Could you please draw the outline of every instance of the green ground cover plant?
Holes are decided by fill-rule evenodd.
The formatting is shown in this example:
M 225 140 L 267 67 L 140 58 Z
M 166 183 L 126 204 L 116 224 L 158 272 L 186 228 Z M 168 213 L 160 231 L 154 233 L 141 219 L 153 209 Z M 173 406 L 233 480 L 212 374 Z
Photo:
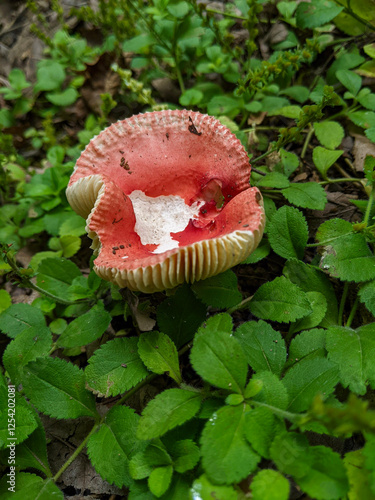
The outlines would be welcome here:
M 63 475 L 84 453 L 102 479 L 117 487 L 119 497 L 134 500 L 202 500 L 375 499 L 375 202 L 375 10 L 372 0 L 314 0 L 310 2 L 253 0 L 235 0 L 214 8 L 194 0 L 99 0 L 97 11 L 86 5 L 66 12 L 57 0 L 49 2 L 60 23 L 51 36 L 47 18 L 34 0 L 26 4 L 36 20 L 31 29 L 46 45 L 32 82 L 21 68 L 13 68 L 0 92 L 0 227 L 1 259 L 0 319 L 2 363 L 0 378 L 0 425 L 1 499 L 69 499 Z M 214 277 L 166 292 L 149 295 L 121 290 L 95 275 L 84 220 L 71 210 L 64 193 L 77 158 L 90 139 L 115 120 L 145 111 L 184 108 L 214 115 L 239 138 L 248 152 L 252 168 L 251 183 L 262 191 L 267 219 L 266 233 L 258 249 L 239 266 Z M 85 435 L 57 470 L 50 463 L 46 419 L 84 422 Z M 15 386 L 15 493 L 9 490 L 10 452 L 9 431 L 13 413 L 8 411 L 8 385 Z M 31 303 L 13 300 L 20 288 L 37 294 Z M 94 95 L 90 83 L 104 71 L 106 81 Z M 347 195 L 344 209 L 332 210 L 334 197 Z M 169 82 L 169 99 L 156 83 Z M 84 36 L 88 30 L 99 33 L 94 43 Z M 29 262 L 23 265 L 20 254 L 28 248 Z M 364 150 L 362 156 L 352 147 L 355 139 Z M 67 18 L 75 20 L 76 29 L 68 28 Z

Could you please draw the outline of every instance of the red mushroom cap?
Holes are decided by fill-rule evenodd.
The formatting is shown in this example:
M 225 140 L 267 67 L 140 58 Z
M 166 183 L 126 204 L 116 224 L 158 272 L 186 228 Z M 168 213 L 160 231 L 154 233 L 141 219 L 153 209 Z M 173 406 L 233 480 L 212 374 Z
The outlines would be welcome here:
M 261 194 L 257 188 L 249 186 L 250 167 L 247 155 L 239 140 L 215 118 L 186 110 L 169 110 L 142 114 L 113 124 L 92 140 L 78 160 L 67 189 L 67 198 L 73 209 L 87 220 L 87 230 L 96 254 L 95 271 L 103 278 L 124 287 L 145 292 L 152 292 L 174 287 L 185 281 L 192 282 L 218 274 L 241 262 L 256 248 L 263 234 L 265 219 Z

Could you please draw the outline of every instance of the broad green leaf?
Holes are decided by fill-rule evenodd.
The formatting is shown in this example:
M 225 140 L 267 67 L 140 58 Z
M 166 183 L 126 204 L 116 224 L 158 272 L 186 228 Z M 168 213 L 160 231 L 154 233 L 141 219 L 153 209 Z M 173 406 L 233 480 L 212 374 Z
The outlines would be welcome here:
M 367 61 L 357 68 L 356 71 L 359 75 L 366 77 L 373 78 L 375 77 L 375 60 L 370 60 L 372 61 Z
M 143 450 L 146 445 L 146 443 L 137 439 L 136 434 L 137 425 L 139 421 L 139 417 L 131 408 L 124 406 L 118 406 L 111 409 L 107 414 L 104 421 L 97 430 L 90 438 L 87 445 L 87 449 L 89 457 L 97 472 L 107 481 L 115 484 L 119 487 L 132 485 L 133 481 L 129 472 L 129 461 L 135 454 Z
M 49 91 L 59 89 L 64 80 L 66 75 L 64 67 L 59 63 L 50 59 L 43 59 L 38 62 L 37 77 L 37 82 L 34 88 L 34 92 L 45 91 Z
M 74 213 L 69 213 L 69 218 L 65 219 L 59 227 L 58 232 L 59 236 L 68 236 L 66 235 L 75 236 L 81 236 L 86 233 L 85 228 L 86 223 L 84 218 Z
M 291 203 L 299 207 L 306 208 L 314 210 L 323 210 L 325 206 L 327 200 L 326 193 L 322 186 L 321 186 L 315 182 L 308 182 L 304 183 L 291 183 L 289 187 L 282 190 L 283 196 Z
M 142 49 L 146 48 L 156 42 L 154 38 L 151 34 L 147 33 L 146 34 L 142 34 L 134 37 L 128 40 L 125 40 L 122 47 L 124 52 L 133 52 L 138 53 L 142 51 Z
M 355 112 L 351 112 L 347 115 L 350 120 L 357 125 L 361 127 L 366 129 L 375 127 L 375 113 L 371 111 L 353 111 Z
M 252 398 L 252 400 L 257 401 L 261 403 L 265 403 L 271 406 L 282 409 L 286 409 L 288 405 L 288 395 L 287 390 L 285 386 L 278 376 L 269 371 L 263 371 L 257 373 L 252 377 L 251 382 L 261 382 L 262 386 L 261 390 L 255 395 Z
M 370 43 L 372 44 L 368 44 L 363 47 L 364 52 L 373 59 L 375 59 L 375 43 Z
M 196 338 L 201 335 L 205 335 L 207 331 L 220 331 L 225 332 L 229 335 L 233 334 L 232 333 L 233 325 L 233 321 L 231 316 L 227 313 L 221 313 L 210 317 L 205 321 L 203 323 L 198 330 L 195 337 Z
M 73 104 L 77 99 L 79 95 L 78 91 L 75 88 L 70 87 L 60 92 L 46 93 L 46 97 L 48 101 L 57 106 L 67 107 Z
M 6 492 L 2 498 L 2 500 L 23 500 L 27 499 L 40 500 L 64 500 L 64 495 L 58 488 L 52 478 L 44 479 L 34 474 L 25 472 L 17 472 L 15 478 L 15 492 L 7 490 L 10 485 L 6 483 L 9 479 L 9 476 L 4 475 L 0 482 L 0 491 Z
M 320 266 L 323 270 L 328 271 L 331 276 L 339 278 L 344 281 L 356 281 L 354 282 L 368 281 L 375 278 L 375 257 L 368 246 L 364 235 L 352 233 L 338 238 L 328 245 L 325 245 L 323 254 L 321 259 Z
M 188 285 L 184 285 L 177 290 L 175 294 L 165 300 L 157 307 L 157 320 L 160 330 L 171 338 L 178 348 L 190 341 L 193 337 L 197 329 L 206 317 L 206 307 L 195 296 Z
M 3 362 L 4 366 L 12 380 L 16 384 L 20 384 L 22 381 L 23 368 L 27 363 L 36 359 L 39 357 L 47 356 L 52 346 L 52 335 L 48 327 L 31 327 L 17 335 L 17 337 L 8 344 L 3 356 Z
M 263 469 L 254 476 L 250 486 L 253 500 L 288 500 L 289 497 L 290 487 L 289 481 L 278 471 L 270 469 Z
M 334 2 L 329 0 L 311 0 L 311 2 L 301 2 L 296 9 L 296 18 L 297 26 L 302 29 L 309 28 L 316 28 L 322 26 L 330 21 L 338 15 L 343 9 L 343 7 L 338 5 Z
M 36 361 L 33 361 L 24 367 L 23 386 L 25 392 L 27 396 L 37 409 L 50 416 L 57 418 L 77 418 L 81 416 L 85 416 L 96 417 L 95 398 L 85 388 L 84 373 L 78 367 L 59 358 L 40 358 Z
M 284 425 L 269 409 L 261 407 L 256 407 L 245 414 L 245 436 L 255 451 L 261 456 L 270 460 L 270 446 L 276 436 L 284 430 Z
M 312 292 L 306 292 L 306 295 L 309 301 L 312 312 L 308 315 L 295 322 L 292 326 L 290 331 L 294 333 L 302 330 L 306 330 L 318 326 L 321 322 L 325 316 L 327 309 L 327 301 L 324 295 L 319 292 L 314 291 Z
M 283 379 L 283 383 L 287 390 L 289 397 L 288 411 L 295 412 L 305 411 L 311 403 L 314 397 L 318 394 L 322 394 L 325 400 L 334 390 L 339 380 L 338 366 L 325 358 L 313 358 L 311 359 L 304 359 L 290 368 L 287 372 Z
M 301 113 L 302 109 L 300 106 L 296 105 L 289 105 L 287 106 L 282 106 L 281 108 L 273 110 L 269 115 L 271 116 L 278 115 L 285 116 L 283 117 L 294 119 L 298 119 Z
M 299 164 L 299 159 L 297 155 L 293 153 L 287 151 L 281 148 L 280 152 L 281 164 L 282 172 L 288 177 L 298 168 Z M 276 164 L 275 169 L 279 168 Z
M 374 111 L 375 109 L 375 95 L 374 93 L 370 93 L 362 97 L 359 97 L 358 95 L 358 100 L 363 107 L 372 111 Z
M 178 356 L 177 350 L 172 340 L 166 334 L 155 331 L 153 332 L 146 332 L 141 335 L 138 342 L 138 352 L 143 362 L 149 370 L 155 373 L 160 374 L 168 372 L 169 376 L 175 380 L 179 384 L 181 384 L 182 380 L 180 372 Z
M 326 353 L 325 346 L 325 339 L 326 331 L 323 329 L 314 328 L 314 329 L 303 331 L 292 339 L 289 349 L 288 364 L 293 364 L 299 362 L 305 358 L 318 357 L 325 357 Z
M 46 258 L 40 263 L 38 267 L 37 284 L 43 289 L 59 297 L 69 299 L 68 293 L 68 289 L 74 278 L 81 276 L 81 272 L 77 266 L 71 261 L 65 259 L 55 258 Z
M 325 121 L 321 122 L 315 122 L 313 125 L 315 133 L 320 143 L 326 148 L 331 149 L 335 149 L 339 147 L 344 137 L 344 130 L 342 126 L 337 122 L 333 121 Z M 318 148 L 314 148 L 313 155 L 318 153 L 314 153 Z M 324 160 L 324 154 L 322 161 L 327 161 L 327 159 Z
M 338 327 L 331 327 L 327 330 L 326 341 L 326 348 L 328 352 L 329 359 L 339 366 L 340 373 L 340 381 L 344 387 L 349 387 L 349 389 L 357 394 L 365 395 L 367 383 L 375 388 L 375 324 L 371 323 L 361 327 L 356 330 L 350 328 Z
M 284 266 L 283 273 L 289 280 L 297 285 L 305 292 L 315 291 L 323 294 L 327 303 L 327 310 L 321 326 L 328 326 L 332 324 L 337 324 L 338 308 L 337 300 L 335 292 L 331 283 L 327 277 L 323 272 L 316 269 L 310 265 L 296 259 L 290 259 Z
M 361 448 L 357 450 L 346 453 L 344 458 L 344 462 L 349 482 L 348 500 L 355 500 L 362 499 L 371 500 L 375 500 L 375 494 L 372 490 L 370 484 L 370 476 L 369 472 L 365 467 L 365 457 Z
M 182 106 L 193 106 L 198 104 L 203 100 L 204 96 L 203 92 L 199 90 L 195 89 L 189 89 L 184 92 L 180 95 L 179 101 Z
M 0 290 L 0 313 L 1 313 L 10 307 L 12 303 L 10 294 L 5 290 Z
M 86 383 L 90 389 L 104 397 L 114 396 L 125 392 L 133 387 L 147 376 L 148 372 L 141 359 L 138 353 L 137 346 L 138 339 L 135 337 L 130 338 L 118 338 L 110 341 L 100 347 L 89 360 L 89 364 L 85 370 Z
M 22 469 L 31 468 L 39 470 L 46 475 L 51 475 L 52 474 L 49 467 L 47 453 L 47 445 L 45 432 L 42 423 L 38 416 L 38 427 L 30 435 L 27 439 L 17 446 L 16 453 L 16 465 Z
M 254 321 L 246 322 L 239 326 L 236 330 L 234 334 L 241 346 L 245 354 L 248 363 L 255 372 L 259 371 L 268 370 L 278 375 L 280 375 L 286 360 L 286 351 L 285 342 L 280 333 L 276 331 L 266 322 L 261 320 L 258 322 Z
M 375 281 L 371 281 L 369 282 L 364 284 L 359 290 L 358 295 L 361 302 L 365 304 L 366 308 L 371 312 L 374 317 L 375 315 Z
M 304 254 L 304 250 L 308 239 L 308 229 L 306 221 L 303 215 L 298 209 L 284 205 L 276 212 L 268 225 L 268 236 L 269 242 L 272 248 L 276 253 L 285 258 L 292 258 L 294 257 L 302 259 Z
M 283 174 L 279 172 L 274 171 L 269 173 L 268 172 L 266 176 L 260 178 L 260 179 L 256 184 L 257 187 L 265 187 L 280 188 L 284 188 L 288 187 L 290 183 L 287 177 Z
M 310 448 L 309 453 L 312 459 L 311 468 L 307 474 L 301 477 L 296 478 L 296 482 L 301 488 L 305 492 L 312 498 L 319 500 L 336 500 L 344 498 L 349 488 L 348 481 L 344 465 L 339 455 L 326 446 L 315 446 Z
M 1 331 L 9 336 L 9 337 L 14 338 L 22 332 L 33 327 L 37 330 L 39 328 L 46 328 L 46 322 L 43 314 L 39 309 L 28 304 L 19 303 L 9 306 L 0 316 L 0 327 Z
M 319 226 L 316 236 L 317 241 L 323 244 L 327 242 L 331 242 L 340 237 L 353 233 L 353 225 L 349 222 L 345 220 L 341 219 L 330 219 Z
M 311 465 L 313 461 L 310 452 L 309 443 L 305 435 L 292 432 L 284 432 L 278 434 L 275 438 L 271 446 L 270 451 L 271 458 L 279 470 L 285 474 L 291 475 L 295 478 L 302 477 L 309 473 Z
M 143 450 L 135 454 L 130 461 L 129 466 L 129 470 L 132 478 L 138 480 L 146 478 L 150 475 L 154 467 L 159 466 L 172 464 L 172 460 L 161 441 L 157 440 L 154 440 Z
M 5 394 L 1 394 L 0 401 L 0 449 L 4 448 L 8 451 L 6 447 L 9 442 L 8 438 L 12 438 L 15 435 L 17 439 L 17 444 L 21 443 L 26 439 L 34 432 L 38 425 L 34 413 L 24 398 L 20 396 L 18 392 L 15 393 L 15 413 L 12 412 L 13 408 L 8 400 L 7 390 L 5 389 Z M 8 422 L 8 418 L 15 418 L 15 430 L 13 435 L 11 433 L 12 430 L 8 424 L 14 422 Z M 7 410 L 9 406 L 9 417 Z
M 201 397 L 200 393 L 179 389 L 168 389 L 158 395 L 152 400 L 148 404 L 143 411 L 137 431 L 137 435 L 139 439 L 147 440 L 161 436 L 173 428 L 178 426 L 191 419 L 199 410 L 201 403 Z
M 195 283 L 192 285 L 192 289 L 200 300 L 206 304 L 218 308 L 229 308 L 241 302 L 242 296 L 238 289 L 237 277 L 233 271 L 228 270 L 223 273 Z
M 361 88 L 362 82 L 362 78 L 357 74 L 353 71 L 343 69 L 336 72 L 336 76 L 339 81 L 346 87 L 353 96 L 356 96 Z
M 190 491 L 190 500 L 233 500 L 238 500 L 238 494 L 236 490 L 231 486 L 227 486 L 219 485 L 211 483 L 207 476 L 204 474 L 197 479 L 193 482 Z
M 286 323 L 292 322 L 311 313 L 311 309 L 309 301 L 305 293 L 296 285 L 282 276 L 264 284 L 256 291 L 250 303 L 249 308 L 254 315 L 262 319 Z
M 270 251 L 271 250 L 270 245 L 267 239 L 263 238 L 261 242 L 258 246 L 241 264 L 254 264 L 258 262 L 269 255 Z
M 316 167 L 324 179 L 326 178 L 328 169 L 333 165 L 342 154 L 344 152 L 341 150 L 336 150 L 334 151 L 326 149 L 320 146 L 316 146 L 313 151 L 313 161 Z
M 252 449 L 244 438 L 245 410 L 244 404 L 239 406 L 226 406 L 217 411 L 206 424 L 201 436 L 201 442 L 202 464 L 207 476 L 214 482 L 218 484 L 230 484 L 239 482 L 250 474 L 255 469 L 260 458 Z
M 192 440 L 188 439 L 184 439 L 176 442 L 168 448 L 173 458 L 173 466 L 176 471 L 182 474 L 183 473 L 194 468 L 199 461 L 200 457 L 200 449 Z
M 170 465 L 166 466 L 154 468 L 148 479 L 148 485 L 151 492 L 158 498 L 162 496 L 166 491 L 169 487 L 171 482 L 173 471 L 173 467 Z
M 105 310 L 102 302 L 100 302 L 95 305 L 86 313 L 73 320 L 66 328 L 57 341 L 57 345 L 68 348 L 86 345 L 89 344 L 100 337 L 107 329 L 111 321 L 111 315 Z
M 306 87 L 298 85 L 295 85 L 288 88 L 284 89 L 280 92 L 281 95 L 285 95 L 289 97 L 302 104 L 308 99 L 309 95 L 309 89 Z M 279 2 L 277 5 L 278 10 L 280 8 L 280 4 L 288 5 L 289 4 L 295 4 L 294 7 L 295 8 L 297 4 L 294 2 Z
M 203 334 L 196 336 L 191 352 L 190 359 L 194 370 L 206 381 L 215 386 L 235 392 L 241 393 L 245 386 L 248 369 L 247 361 L 239 343 L 236 338 L 230 335 L 225 331 L 214 329 L 208 324 Z

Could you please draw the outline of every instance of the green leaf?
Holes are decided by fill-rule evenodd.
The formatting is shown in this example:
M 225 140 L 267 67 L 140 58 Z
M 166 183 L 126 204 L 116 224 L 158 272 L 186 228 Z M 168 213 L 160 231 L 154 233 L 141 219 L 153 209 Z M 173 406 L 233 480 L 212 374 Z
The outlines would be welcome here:
M 356 96 L 361 88 L 362 84 L 362 79 L 359 75 L 352 71 L 343 69 L 337 71 L 336 74 L 337 79 L 346 87 L 353 96 Z
M 296 259 L 291 259 L 286 264 L 283 270 L 283 274 L 292 282 L 300 287 L 305 292 L 315 291 L 323 294 L 327 303 L 327 310 L 321 326 L 328 326 L 333 324 L 337 324 L 338 311 L 338 307 L 336 295 L 332 285 L 328 278 L 323 272 L 316 269 L 310 265 L 304 263 Z
M 43 59 L 38 63 L 37 76 L 37 82 L 34 88 L 34 92 L 45 91 L 49 91 L 59 89 L 61 85 L 65 79 L 65 70 L 63 66 L 59 63 L 50 59 Z
M 200 457 L 200 452 L 199 448 L 192 440 L 188 439 L 184 439 L 176 442 L 168 448 L 173 458 L 173 469 L 182 474 L 183 473 L 194 468 L 199 461 Z
M 275 214 L 272 218 L 268 226 L 268 236 L 269 242 L 273 250 L 279 255 L 285 258 L 289 258 L 296 257 L 302 259 L 304 254 L 304 250 L 308 239 L 308 229 L 306 221 L 303 215 L 298 209 L 287 206 L 282 206 Z
M 308 182 L 304 183 L 292 183 L 289 187 L 282 190 L 283 196 L 291 203 L 299 207 L 306 208 L 314 210 L 323 210 L 325 206 L 327 200 L 326 193 L 322 186 L 321 186 L 315 182 Z
M 158 498 L 162 496 L 166 491 L 169 487 L 171 482 L 173 472 L 173 468 L 170 464 L 169 466 L 158 467 L 153 470 L 150 475 L 148 479 L 148 485 L 151 492 Z
M 375 315 L 375 281 L 371 281 L 362 285 L 358 293 L 359 298 L 361 302 L 365 304 L 366 308 L 371 312 L 374 317 Z
M 37 475 L 25 472 L 17 472 L 15 478 L 15 492 L 10 492 L 1 498 L 4 500 L 23 500 L 27 499 L 44 500 L 64 500 L 64 495 L 55 484 L 52 478 L 43 479 Z M 9 476 L 4 475 L 0 482 L 0 491 L 7 491 L 10 485 L 6 483 L 9 479 Z
M 23 368 L 27 363 L 36 359 L 39 357 L 47 356 L 52 346 L 52 336 L 48 327 L 31 327 L 17 335 L 15 339 L 10 342 L 5 351 L 3 357 L 3 362 L 4 366 L 12 380 L 16 384 L 20 384 L 22 381 Z
M 329 149 L 335 149 L 339 147 L 344 137 L 344 130 L 342 126 L 337 122 L 333 121 L 325 121 L 320 123 L 316 122 L 313 125 L 316 136 L 321 144 L 325 147 Z M 324 159 L 324 154 L 323 158 L 320 160 L 324 165 L 328 158 Z M 314 147 L 313 154 L 318 155 L 314 152 L 318 149 Z M 314 158 L 314 162 L 316 166 L 316 163 Z
M 285 95 L 289 97 L 302 104 L 309 98 L 309 89 L 306 87 L 298 85 L 295 85 L 290 87 L 279 92 L 281 96 L 282 95 Z M 277 4 L 277 8 L 280 9 L 280 5 L 282 4 L 290 7 L 290 3 L 295 3 L 293 11 L 294 10 L 296 6 L 296 2 L 280 2 Z
M 245 414 L 245 434 L 246 438 L 256 452 L 264 458 L 270 459 L 270 447 L 275 437 L 284 430 L 284 426 L 281 422 L 268 408 L 256 407 Z
M 344 458 L 344 462 L 350 486 L 348 494 L 349 500 L 365 499 L 370 500 L 375 500 L 375 493 L 371 490 L 370 483 L 370 476 L 369 472 L 365 467 L 365 457 L 361 448 L 357 450 L 346 453 Z
M 1 313 L 10 307 L 12 303 L 11 297 L 9 293 L 5 290 L 0 290 L 0 313 Z
M 304 359 L 291 367 L 283 378 L 283 382 L 287 390 L 289 397 L 288 411 L 297 412 L 303 411 L 307 409 L 311 403 L 314 397 L 318 394 L 322 394 L 325 400 L 334 390 L 339 380 L 338 366 L 324 358 L 313 358 L 311 359 Z
M 193 347 L 191 351 L 190 358 L 194 370 L 206 381 L 213 385 L 232 392 L 241 393 L 245 386 L 248 369 L 247 361 L 239 343 L 236 338 L 230 335 L 225 331 L 213 328 L 208 323 L 203 334 L 196 336 Z
M 343 9 L 343 7 L 336 4 L 332 1 L 328 0 L 312 0 L 310 3 L 306 2 L 301 2 L 296 9 L 296 18 L 297 26 L 302 29 L 309 28 L 316 28 L 322 26 L 330 21 L 338 15 Z
M 179 389 L 168 389 L 158 395 L 148 403 L 142 414 L 137 431 L 138 438 L 145 440 L 156 438 L 163 435 L 168 431 L 178 426 L 191 419 L 199 410 L 201 403 L 201 395 L 195 392 Z
M 225 272 L 201 281 L 196 282 L 192 285 L 192 289 L 200 300 L 206 304 L 218 308 L 228 308 L 237 304 L 242 300 L 242 296 L 238 289 L 237 277 L 233 271 L 227 270 Z
M 66 328 L 57 341 L 57 345 L 68 348 L 86 345 L 89 344 L 100 337 L 107 329 L 111 321 L 111 315 L 105 310 L 102 302 L 100 302 L 95 305 L 86 313 L 73 320 Z
M 324 179 L 326 178 L 328 169 L 332 166 L 343 153 L 344 152 L 340 150 L 336 151 L 332 151 L 324 148 L 320 146 L 316 146 L 313 151 L 313 161 L 316 167 Z
M 368 281 L 375 278 L 375 258 L 367 244 L 366 240 L 363 234 L 356 234 L 352 233 L 335 239 L 330 245 L 325 245 L 323 254 L 320 263 L 320 267 L 334 277 L 337 277 L 344 281 L 353 281 L 355 282 Z
M 330 219 L 319 226 L 316 236 L 317 241 L 321 243 L 330 242 L 336 239 L 341 237 L 353 233 L 353 225 L 349 222 L 345 220 L 341 219 Z
M 247 361 L 251 367 L 255 372 L 259 371 L 268 370 L 278 375 L 280 375 L 286 360 L 286 351 L 285 342 L 280 333 L 276 331 L 267 323 L 261 320 L 258 322 L 254 321 L 246 322 L 239 326 L 236 330 L 234 334 L 241 346 L 246 356 Z
M 326 341 L 326 348 L 328 352 L 329 359 L 338 365 L 340 372 L 340 381 L 344 387 L 349 387 L 349 389 L 357 394 L 365 395 L 367 383 L 375 389 L 375 324 L 371 323 L 361 327 L 356 330 L 350 328 L 338 327 L 332 327 L 327 330 Z
M 86 233 L 85 227 L 86 223 L 84 219 L 80 216 L 74 213 L 70 213 L 68 219 L 64 220 L 58 229 L 59 236 L 81 236 Z
M 67 107 L 73 104 L 77 99 L 79 95 L 78 91 L 74 88 L 70 87 L 60 92 L 48 93 L 47 92 L 46 97 L 48 101 L 57 106 Z
M 48 476 L 52 475 L 49 467 L 47 453 L 47 445 L 45 432 L 42 423 L 38 416 L 38 427 L 30 435 L 27 439 L 17 446 L 16 451 L 16 465 L 22 469 L 31 468 L 39 470 Z
M 129 472 L 129 461 L 135 454 L 143 450 L 146 445 L 146 443 L 137 439 L 136 434 L 137 425 L 139 421 L 139 417 L 131 408 L 124 406 L 118 406 L 112 408 L 107 414 L 104 421 L 99 428 L 90 438 L 87 445 L 87 449 L 89 457 L 97 472 L 107 481 L 114 484 L 119 487 L 132 485 L 133 481 Z
M 289 351 L 288 363 L 292 364 L 299 362 L 305 358 L 320 357 L 325 357 L 326 353 L 325 346 L 325 339 L 326 331 L 323 329 L 315 329 L 304 331 L 293 338 L 290 344 Z
M 69 299 L 68 288 L 76 277 L 81 276 L 81 272 L 77 266 L 71 261 L 65 259 L 55 258 L 46 258 L 39 264 L 38 268 L 37 283 L 39 287 L 59 297 Z
M 146 332 L 141 335 L 138 342 L 138 352 L 143 362 L 149 370 L 155 373 L 160 374 L 168 372 L 169 376 L 175 380 L 179 384 L 181 384 L 182 380 L 180 372 L 178 356 L 177 350 L 172 340 L 166 334 L 155 331 L 153 332 Z
M 285 474 L 291 475 L 295 478 L 299 478 L 308 475 L 313 460 L 309 451 L 310 450 L 308 441 L 305 435 L 292 432 L 284 432 L 278 434 L 275 438 L 270 449 L 270 454 L 273 461 L 279 470 Z
M 260 180 L 256 183 L 257 187 L 285 188 L 288 187 L 290 183 L 287 177 L 283 174 L 279 172 L 274 171 L 269 173 L 268 172 L 266 176 L 260 178 Z
M 339 455 L 326 446 L 315 446 L 310 448 L 309 453 L 312 459 L 311 468 L 307 474 L 296 479 L 296 481 L 303 491 L 313 498 L 319 500 L 336 500 L 344 498 L 349 488 L 348 481 L 344 465 Z
M 160 440 L 156 440 L 148 445 L 146 449 L 135 454 L 130 461 L 129 466 L 129 470 L 132 478 L 138 480 L 146 478 L 150 475 L 155 466 L 170 465 L 172 461 L 171 457 Z
M 37 329 L 46 327 L 46 322 L 43 313 L 38 309 L 28 304 L 19 303 L 9 306 L 0 316 L 0 329 L 11 338 L 14 338 L 21 333 L 29 328 L 33 328 Z
M 311 313 L 311 309 L 309 301 L 305 293 L 296 285 L 282 276 L 261 286 L 255 293 L 250 303 L 249 308 L 254 315 L 262 319 L 286 323 L 292 322 Z
M 110 341 L 100 347 L 89 360 L 89 364 L 85 370 L 86 382 L 89 388 L 103 397 L 107 397 L 117 395 L 125 392 L 133 387 L 147 376 L 148 372 L 143 363 L 137 351 L 137 344 L 138 340 L 135 336 L 131 338 L 118 338 Z
M 190 498 L 200 500 L 238 500 L 238 494 L 236 490 L 231 486 L 221 486 L 211 483 L 207 476 L 204 474 L 197 479 L 193 482 L 190 492 Z
M 263 238 L 261 242 L 258 246 L 241 264 L 254 264 L 258 262 L 269 255 L 270 251 L 271 250 L 270 245 L 267 239 Z
M 179 101 L 182 106 L 194 106 L 198 104 L 203 100 L 204 96 L 203 92 L 199 90 L 195 89 L 189 89 L 184 92 L 180 95 Z
M 355 111 L 353 112 L 349 112 L 347 116 L 353 123 L 361 127 L 366 129 L 375 127 L 375 113 L 371 111 Z
M 327 309 L 327 302 L 325 297 L 322 293 L 313 291 L 314 292 L 306 292 L 306 295 L 309 301 L 312 312 L 308 315 L 295 322 L 292 326 L 290 331 L 294 333 L 302 330 L 306 330 L 315 327 L 319 325 L 325 316 Z
M 286 389 L 282 381 L 280 381 L 278 376 L 269 371 L 263 371 L 257 373 L 252 377 L 251 382 L 261 382 L 262 386 L 261 390 L 257 394 L 252 397 L 252 400 L 260 402 L 272 406 L 282 409 L 286 409 L 288 404 L 288 394 Z
M 171 338 L 178 348 L 190 341 L 193 337 L 197 329 L 206 317 L 206 307 L 195 296 L 188 285 L 184 285 L 178 289 L 174 295 L 168 298 L 157 307 L 157 320 L 160 330 Z
M 226 406 L 217 411 L 204 427 L 201 438 L 202 465 L 208 477 L 214 482 L 218 484 L 226 484 L 237 483 L 249 475 L 255 469 L 260 458 L 251 448 L 244 438 L 245 414 L 245 405 L 238 406 Z
M 8 422 L 8 419 L 15 418 L 15 434 L 17 438 L 17 444 L 21 443 L 29 437 L 36 429 L 38 424 L 36 420 L 35 413 L 30 407 L 23 397 L 20 396 L 18 392 L 15 392 L 15 413 L 12 413 L 13 408 L 8 400 L 8 391 L 4 382 L 4 392 L 0 396 L 0 408 L 3 408 L 0 412 L 0 449 L 4 447 L 7 452 L 7 459 L 9 456 L 9 448 L 6 447 L 9 443 L 10 433 L 11 428 L 7 425 L 14 422 Z M 8 416 L 8 406 L 10 411 Z
M 277 471 L 270 469 L 264 469 L 257 473 L 254 477 L 251 483 L 252 500 L 288 500 L 289 497 L 290 487 L 289 481 L 281 474 Z
M 36 361 L 33 361 L 24 367 L 23 387 L 26 394 L 32 403 L 41 411 L 46 414 L 55 418 L 77 418 L 81 416 L 96 417 L 95 398 L 85 388 L 84 373 L 78 367 L 59 358 L 40 358 Z

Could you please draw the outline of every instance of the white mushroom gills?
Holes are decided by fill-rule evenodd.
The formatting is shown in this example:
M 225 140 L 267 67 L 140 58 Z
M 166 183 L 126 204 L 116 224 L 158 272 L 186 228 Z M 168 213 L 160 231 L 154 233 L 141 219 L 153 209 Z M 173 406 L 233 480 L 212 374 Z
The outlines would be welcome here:
M 171 233 L 177 233 L 183 231 L 188 225 L 190 220 L 198 218 L 199 212 L 199 207 L 205 203 L 201 201 L 195 202 L 189 207 L 180 196 L 175 195 L 152 197 L 147 196 L 142 190 L 135 190 L 129 196 L 133 206 L 136 222 L 134 230 L 139 236 L 143 245 L 159 245 L 152 253 L 157 254 L 179 247 L 178 241 L 173 239 Z

